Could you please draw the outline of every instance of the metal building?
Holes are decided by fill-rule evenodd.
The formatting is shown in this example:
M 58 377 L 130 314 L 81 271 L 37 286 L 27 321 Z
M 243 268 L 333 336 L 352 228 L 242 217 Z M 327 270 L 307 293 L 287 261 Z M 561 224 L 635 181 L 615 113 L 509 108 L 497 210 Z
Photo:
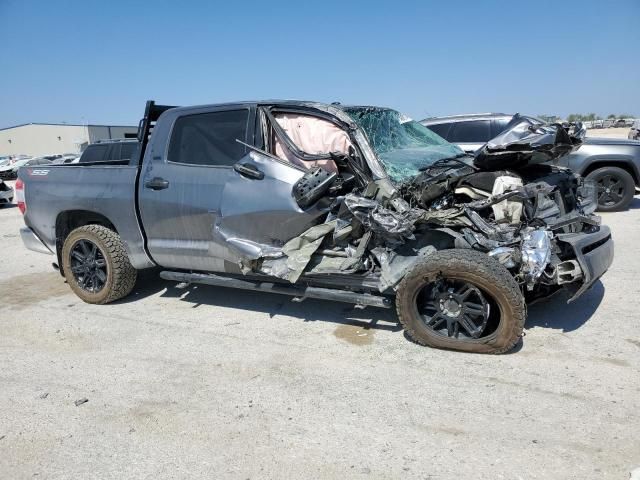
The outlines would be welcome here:
M 36 123 L 29 123 L 6 128 L 0 129 L 0 156 L 25 154 L 35 156 L 51 154 L 76 153 L 81 153 L 88 144 L 100 140 L 118 138 L 136 138 L 137 126 L 86 125 Z

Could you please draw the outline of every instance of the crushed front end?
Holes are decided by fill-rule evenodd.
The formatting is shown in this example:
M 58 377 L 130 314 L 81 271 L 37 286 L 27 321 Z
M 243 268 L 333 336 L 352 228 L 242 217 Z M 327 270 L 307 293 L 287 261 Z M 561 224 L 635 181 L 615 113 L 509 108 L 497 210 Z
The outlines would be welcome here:
M 545 165 L 527 166 L 518 170 L 479 171 L 470 166 L 459 165 L 453 168 L 428 169 L 402 187 L 403 196 L 423 211 L 421 221 L 432 228 L 442 230 L 455 237 L 457 248 L 471 248 L 485 252 L 507 268 L 518 282 L 529 300 L 547 296 L 563 287 L 571 292 L 570 302 L 585 292 L 611 265 L 613 258 L 613 244 L 609 228 L 600 224 L 600 217 L 593 214 L 596 206 L 595 187 L 578 176 L 557 167 Z M 445 192 L 434 198 L 428 191 Z
M 516 117 L 505 133 L 479 151 L 474 158 L 397 111 L 375 107 L 326 107 L 303 105 L 310 110 L 262 109 L 265 151 L 252 152 L 255 163 L 276 160 L 300 170 L 292 177 L 292 186 L 280 181 L 277 185 L 292 189 L 292 218 L 309 226 L 280 244 L 269 239 L 248 242 L 235 225 L 231 209 L 224 207 L 215 231 L 239 252 L 242 274 L 257 273 L 295 283 L 320 281 L 355 290 L 374 290 L 383 295 L 394 294 L 405 275 L 428 256 L 441 250 L 470 249 L 485 253 L 507 268 L 528 300 L 545 297 L 564 287 L 570 291 L 572 301 L 590 287 L 610 266 L 614 254 L 610 231 L 593 213 L 596 207 L 596 188 L 568 170 L 545 164 L 579 147 L 583 133 L 579 125 L 568 130 L 560 125 L 533 125 L 528 119 Z M 269 233 L 271 239 L 281 234 L 283 228 L 293 225 L 292 220 Z

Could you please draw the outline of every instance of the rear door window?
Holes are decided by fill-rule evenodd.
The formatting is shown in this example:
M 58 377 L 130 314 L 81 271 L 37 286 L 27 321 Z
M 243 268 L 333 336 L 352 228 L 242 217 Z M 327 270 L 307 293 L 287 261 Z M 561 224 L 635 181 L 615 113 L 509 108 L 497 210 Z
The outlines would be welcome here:
M 127 160 L 131 159 L 133 152 L 135 149 L 137 145 L 136 143 L 121 143 L 120 159 L 127 159 Z
M 183 116 L 177 119 L 174 125 L 169 146 L 168 161 L 178 163 L 208 166 L 231 166 L 246 154 L 246 147 L 236 141 L 238 139 L 246 143 L 247 128 L 249 113 L 249 109 L 240 109 Z
M 428 128 L 441 137 L 447 140 L 452 123 L 443 123 L 441 124 L 436 124 L 424 125 Z
M 105 144 L 101 145 L 89 145 L 82 155 L 80 161 L 84 163 L 87 162 L 96 162 L 103 161 L 108 150 L 109 146 Z
M 472 121 L 464 121 L 453 124 L 447 140 L 452 143 L 486 143 L 491 137 L 490 124 L 490 120 L 474 120 Z
M 111 144 L 111 147 L 107 155 L 106 160 L 118 160 L 121 158 L 120 155 L 121 145 L 118 143 L 113 143 L 115 144 Z
M 510 118 L 498 118 L 493 120 L 492 125 L 492 129 L 491 138 L 493 138 L 497 136 L 504 131 L 510 120 Z

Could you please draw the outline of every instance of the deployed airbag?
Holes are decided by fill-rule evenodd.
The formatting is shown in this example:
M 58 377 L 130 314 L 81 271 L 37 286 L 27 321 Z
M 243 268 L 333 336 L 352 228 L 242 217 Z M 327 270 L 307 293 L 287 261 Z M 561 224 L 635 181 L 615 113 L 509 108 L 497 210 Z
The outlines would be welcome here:
M 348 154 L 351 142 L 346 132 L 331 122 L 314 116 L 285 113 L 276 113 L 274 117 L 278 123 L 284 130 L 294 144 L 301 150 L 310 154 L 327 154 L 333 152 Z M 275 155 L 307 169 L 319 166 L 330 172 L 337 172 L 337 168 L 334 162 L 329 160 L 303 161 L 292 154 L 276 136 L 275 141 Z

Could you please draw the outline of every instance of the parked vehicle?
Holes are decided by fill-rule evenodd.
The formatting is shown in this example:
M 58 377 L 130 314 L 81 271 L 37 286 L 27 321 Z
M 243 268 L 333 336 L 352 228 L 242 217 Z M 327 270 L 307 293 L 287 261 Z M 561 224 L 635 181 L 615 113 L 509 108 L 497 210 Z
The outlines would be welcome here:
M 12 203 L 14 195 L 14 191 L 12 187 L 11 187 L 2 180 L 0 178 L 0 208 Z
M 51 163 L 51 158 L 56 156 L 48 156 L 50 157 L 45 157 L 29 158 L 15 161 L 15 162 L 0 167 L 0 179 L 13 179 L 17 178 L 17 173 L 20 167 L 24 166 L 28 166 L 45 165 Z
M 623 139 L 587 137 L 580 148 L 570 154 L 554 160 L 555 164 L 566 167 L 596 183 L 598 188 L 598 210 L 603 211 L 617 211 L 626 209 L 633 199 L 636 186 L 640 186 L 640 143 Z M 545 125 L 542 121 L 533 117 L 496 113 L 492 114 L 477 114 L 423 119 L 421 123 L 448 141 L 457 144 L 467 152 L 474 152 L 525 119 L 525 125 Z
M 136 149 L 138 144 L 138 140 L 122 139 L 114 139 L 110 140 L 104 140 L 88 145 L 79 158 L 78 163 L 103 162 L 126 160 L 130 160 Z
M 15 156 L 6 156 L 0 157 L 0 167 L 3 166 L 12 165 L 16 163 L 17 161 L 29 159 L 33 158 L 33 157 L 25 155 L 19 155 Z
M 628 139 L 635 140 L 640 140 L 640 119 L 636 119 L 631 126 L 630 130 L 628 134 Z
M 79 159 L 80 155 L 78 154 L 62 154 L 60 157 L 52 161 L 52 164 L 67 164 L 76 163 Z
M 581 144 L 578 133 L 553 125 L 533 137 L 511 132 L 520 151 L 509 155 L 484 149 L 473 158 L 418 123 L 391 109 L 289 101 L 174 108 L 149 102 L 139 130 L 140 147 L 130 161 L 84 162 L 74 165 L 21 168 L 15 194 L 26 225 L 20 233 L 27 248 L 56 255 L 59 267 L 73 291 L 86 302 L 104 304 L 125 297 L 133 289 L 137 270 L 159 265 L 163 279 L 331 300 L 387 308 L 394 305 L 409 337 L 422 345 L 476 352 L 501 353 L 509 350 L 520 340 L 526 315 L 525 301 L 544 297 L 564 288 L 574 301 L 597 281 L 613 262 L 613 243 L 609 229 L 594 216 L 595 192 L 578 176 L 538 162 L 566 154 Z

